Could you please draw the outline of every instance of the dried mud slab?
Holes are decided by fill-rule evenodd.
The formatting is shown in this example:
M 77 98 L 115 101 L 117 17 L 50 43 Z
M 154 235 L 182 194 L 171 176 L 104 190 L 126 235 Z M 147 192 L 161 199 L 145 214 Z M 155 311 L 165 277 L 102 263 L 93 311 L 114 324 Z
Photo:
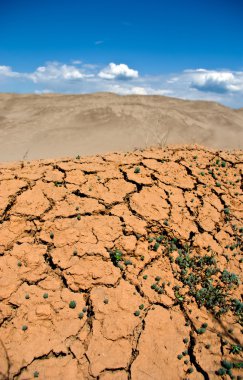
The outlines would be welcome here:
M 242 379 L 243 321 L 242 285 L 243 187 L 242 181 L 243 151 L 218 151 L 198 146 L 172 145 L 165 149 L 154 148 L 126 153 L 111 153 L 101 156 L 71 158 L 0 164 L 0 380 L 56 379 L 85 380 L 130 380 Z

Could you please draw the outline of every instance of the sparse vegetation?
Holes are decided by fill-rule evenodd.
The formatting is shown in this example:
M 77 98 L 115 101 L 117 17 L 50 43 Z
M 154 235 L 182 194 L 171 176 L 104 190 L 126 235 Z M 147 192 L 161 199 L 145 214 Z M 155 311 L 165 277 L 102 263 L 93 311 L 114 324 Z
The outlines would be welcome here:
M 73 299 L 71 302 L 70 300 L 69 307 L 69 308 L 73 309 L 76 308 L 76 303 Z

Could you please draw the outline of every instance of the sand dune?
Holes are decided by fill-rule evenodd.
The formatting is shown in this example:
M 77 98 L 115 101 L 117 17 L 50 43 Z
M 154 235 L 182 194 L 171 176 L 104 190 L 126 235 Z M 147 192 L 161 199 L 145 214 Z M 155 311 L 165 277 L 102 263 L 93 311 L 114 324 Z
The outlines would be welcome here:
M 156 149 L 81 158 L 43 160 L 0 164 L 0 380 L 29 380 L 37 377 L 42 380 L 149 380 L 217 379 L 226 373 L 240 380 L 242 361 L 242 257 L 243 209 L 241 180 L 243 168 L 243 151 L 227 152 L 192 146 L 170 146 L 166 149 Z M 47 98 L 30 97 L 37 104 L 36 119 L 55 120 L 63 98 L 59 96 L 47 116 Z M 16 123 L 28 101 L 24 97 L 10 98 L 7 107 Z M 93 120 L 89 112 L 78 113 L 74 106 L 73 119 L 85 120 L 86 125 Z M 106 123 L 111 111 L 98 109 L 95 117 Z M 34 119 L 33 108 L 27 104 L 25 114 Z M 122 98 L 132 112 L 130 99 Z M 73 114 L 66 107 L 62 113 Z M 39 105 L 46 102 L 42 112 Z M 225 109 L 224 116 L 232 111 Z M 203 117 L 196 114 L 195 120 Z
M 59 94 L 33 95 L 0 94 L 0 161 L 46 158 L 102 153 L 114 151 L 129 151 L 135 148 L 142 148 L 157 144 L 162 145 L 166 142 L 170 144 L 178 143 L 183 144 L 197 143 L 209 147 L 225 149 L 242 148 L 243 142 L 243 110 L 234 110 L 213 102 L 197 101 L 187 101 L 160 96 L 120 96 L 109 93 L 97 93 L 88 95 L 63 95 Z

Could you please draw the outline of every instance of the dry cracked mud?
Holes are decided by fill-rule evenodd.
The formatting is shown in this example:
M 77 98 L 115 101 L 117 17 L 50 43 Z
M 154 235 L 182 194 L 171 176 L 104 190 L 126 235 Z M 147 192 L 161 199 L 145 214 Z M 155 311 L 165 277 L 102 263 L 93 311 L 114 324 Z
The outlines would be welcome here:
M 172 145 L 164 149 L 153 148 L 127 153 L 113 153 L 97 156 L 5 163 L 0 166 L 0 379 L 67 379 L 134 380 L 221 379 L 242 379 L 243 310 L 241 276 L 242 265 L 243 203 L 242 181 L 243 151 L 218 151 L 195 145 Z

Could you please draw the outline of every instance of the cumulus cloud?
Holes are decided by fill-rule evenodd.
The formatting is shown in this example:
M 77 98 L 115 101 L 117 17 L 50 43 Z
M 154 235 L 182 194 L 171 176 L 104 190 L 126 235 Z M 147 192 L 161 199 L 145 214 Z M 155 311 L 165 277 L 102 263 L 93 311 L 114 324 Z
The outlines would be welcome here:
M 19 73 L 15 72 L 13 72 L 10 66 L 0 66 L 0 76 L 5 77 L 19 77 L 20 75 Z
M 239 91 L 242 89 L 243 81 L 243 72 L 242 76 L 234 74 L 233 72 L 225 71 L 211 71 L 203 69 L 199 69 L 194 71 L 187 70 L 188 73 L 191 74 L 192 79 L 191 83 L 191 87 L 201 91 L 207 92 L 224 93 Z
M 120 64 L 110 63 L 108 66 L 99 72 L 98 76 L 103 79 L 112 80 L 116 79 L 119 80 L 126 80 L 138 78 L 138 71 L 135 70 L 130 68 L 125 64 Z
M 37 68 L 35 72 L 25 75 L 35 83 L 59 80 L 80 80 L 90 76 L 83 73 L 80 69 L 76 67 L 71 65 L 61 64 L 57 62 L 50 62 L 45 66 L 41 66 Z

